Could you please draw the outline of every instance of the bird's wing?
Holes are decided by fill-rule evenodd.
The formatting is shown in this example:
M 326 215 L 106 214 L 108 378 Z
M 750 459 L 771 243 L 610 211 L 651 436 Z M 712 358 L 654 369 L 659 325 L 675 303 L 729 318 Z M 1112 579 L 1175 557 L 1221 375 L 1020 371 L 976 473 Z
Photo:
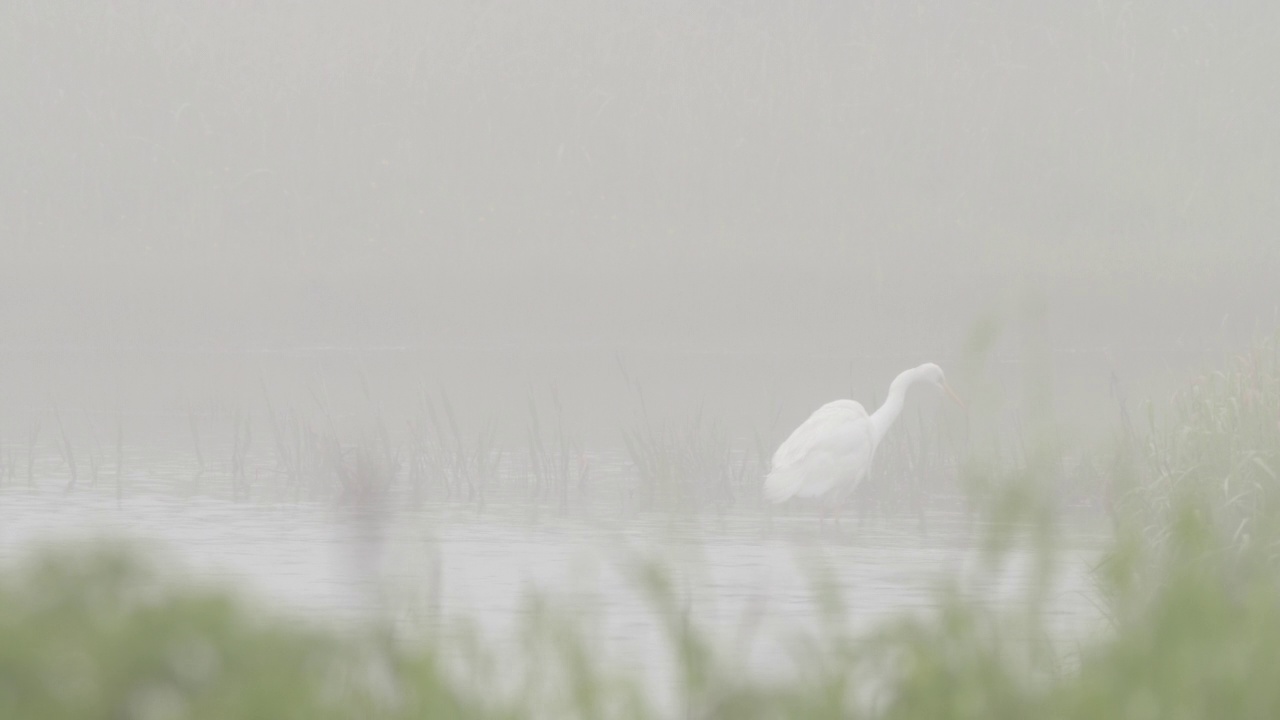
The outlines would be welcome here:
M 772 460 L 772 468 L 765 482 L 764 496 L 769 501 L 777 504 L 793 497 L 813 497 L 823 495 L 842 483 L 851 483 L 861 478 L 869 467 L 874 448 L 869 417 L 862 406 L 854 400 L 831 402 L 819 408 L 780 445 Z

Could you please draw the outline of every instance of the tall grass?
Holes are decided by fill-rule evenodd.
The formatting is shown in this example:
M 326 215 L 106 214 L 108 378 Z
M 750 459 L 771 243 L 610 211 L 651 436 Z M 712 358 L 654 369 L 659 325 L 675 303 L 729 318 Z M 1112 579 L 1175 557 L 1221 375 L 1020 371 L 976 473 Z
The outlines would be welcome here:
M 39 438 L 41 425 L 38 418 L 31 423 L 27 439 L 27 453 L 26 474 L 27 484 L 30 488 L 35 486 L 34 469 L 37 457 L 37 446 Z
M 16 462 L 13 450 L 11 448 L 6 450 L 0 458 L 0 484 L 7 482 L 12 482 L 16 477 Z M 3 445 L 0 445 L 0 449 L 3 449 Z
M 464 504 L 482 508 L 488 503 L 553 507 L 565 513 L 607 508 L 700 514 L 753 513 L 762 509 L 759 488 L 781 435 L 777 413 L 767 430 L 735 436 L 714 416 L 701 410 L 686 418 L 651 414 L 642 392 L 637 391 L 632 413 L 616 427 L 617 445 L 587 448 L 555 391 L 544 402 L 531 392 L 523 419 L 517 414 L 483 416 L 461 412 L 446 393 L 420 392 L 407 415 L 395 420 L 371 397 L 366 407 L 335 412 L 317 391 L 310 404 L 282 402 L 264 389 L 258 412 L 242 405 L 205 413 L 187 405 L 185 422 L 177 425 L 187 436 L 172 460 L 161 459 L 173 446 L 160 447 L 152 468 L 144 452 L 137 453 L 137 471 L 172 480 L 175 492 L 221 495 L 237 501 L 262 500 L 308 502 L 350 498 L 339 460 L 362 454 L 376 456 L 388 502 L 414 508 L 430 504 Z M 864 513 L 924 515 L 927 508 L 955 506 L 962 491 L 958 478 L 965 445 L 950 427 L 925 412 L 897 425 L 878 451 L 873 471 L 852 502 Z M 90 421 L 84 438 L 58 420 L 54 457 L 60 461 L 37 472 L 36 464 L 47 461 L 39 442 L 39 421 L 32 423 L 26 457 L 29 482 L 34 487 L 42 474 L 66 480 L 68 490 L 76 490 L 76 447 L 87 449 L 92 478 L 102 473 L 103 452 Z M 124 417 L 115 417 L 116 492 L 124 495 Z
M 641 421 L 624 431 L 624 442 L 639 479 L 636 495 L 642 507 L 725 510 L 744 489 L 749 456 L 744 453 L 735 453 L 722 429 L 698 412 L 687 425 L 655 424 L 644 414 Z M 750 477 L 753 481 L 763 475 L 754 471 Z
M 1212 557 L 1215 572 L 1235 577 L 1233 581 L 1248 586 L 1260 578 L 1266 584 L 1280 568 L 1280 438 L 1280 350 L 1276 336 L 1257 344 L 1249 353 L 1231 358 L 1226 367 L 1206 372 L 1175 394 L 1164 415 L 1148 410 L 1149 431 L 1142 437 L 1137 451 L 1121 455 L 1126 471 L 1117 475 L 1117 548 L 1114 569 L 1107 575 L 1117 596 L 1130 597 L 1129 587 L 1143 573 L 1157 572 L 1189 553 L 1188 546 Z
M 1235 542 L 1268 530 L 1263 524 L 1275 511 L 1280 489 L 1280 377 L 1280 355 L 1274 339 L 1260 344 L 1248 353 L 1234 358 L 1226 368 L 1207 372 L 1173 398 L 1172 421 L 1154 427 L 1147 447 L 1148 471 L 1142 484 L 1133 489 L 1134 497 L 1150 511 L 1169 512 L 1172 501 L 1186 494 L 1204 494 L 1215 509 L 1214 519 L 1219 531 L 1229 533 Z
M 116 458 L 115 471 L 116 481 L 115 485 L 116 489 L 116 499 L 118 504 L 122 501 L 124 482 L 124 424 L 120 412 L 116 417 Z
M 582 444 L 575 440 L 565 426 L 565 419 L 558 392 L 552 387 L 551 396 L 552 415 L 547 419 L 551 427 L 544 429 L 544 413 L 540 412 L 536 399 L 531 395 L 529 401 L 528 443 L 529 497 L 532 502 L 552 500 L 562 512 L 569 510 L 571 493 L 576 493 L 579 502 L 588 502 L 589 467 Z
M 618 428 L 620 466 L 604 468 L 582 441 L 554 389 L 547 403 L 531 393 L 524 416 L 463 413 L 445 393 L 420 392 L 409 414 L 394 421 L 365 383 L 365 407 L 337 413 L 318 389 L 311 393 L 311 405 L 283 402 L 263 389 L 261 412 L 239 406 L 208 415 L 186 407 L 191 491 L 223 494 L 237 500 L 344 501 L 354 496 L 343 464 L 364 455 L 389 503 L 412 507 L 444 503 L 482 507 L 492 502 L 582 511 L 601 508 L 709 513 L 753 513 L 761 509 L 759 487 L 782 431 L 777 421 L 750 437 L 733 436 L 708 412 L 677 419 L 651 413 L 640 386 L 627 377 L 633 391 L 633 410 Z M 991 495 L 983 484 L 998 476 L 1044 487 L 1046 501 L 1088 513 L 1166 512 L 1176 492 L 1218 492 L 1229 499 L 1217 520 L 1245 537 L 1256 530 L 1256 508 L 1270 502 L 1280 461 L 1266 439 L 1275 426 L 1274 342 L 1266 342 L 1185 388 L 1157 413 L 1153 405 L 1135 421 L 1117 387 L 1118 430 L 1111 442 L 1089 447 L 1070 446 L 1059 428 L 1016 413 L 1014 425 L 975 443 L 968 427 L 999 427 L 998 411 L 977 401 L 966 423 L 931 410 L 903 417 L 881 444 L 872 471 L 850 502 L 860 514 L 916 515 L 924 524 L 930 512 L 968 506 L 970 498 Z M 87 438 L 79 436 L 54 408 L 53 464 L 42 453 L 40 417 L 29 424 L 25 461 L 29 486 L 58 467 L 69 490 L 77 489 L 79 450 L 87 454 L 94 485 L 104 462 L 91 419 Z M 116 492 L 124 494 L 124 419 L 116 414 Z M 1210 464 L 1222 475 L 1218 486 L 1201 487 L 1186 468 Z M 18 448 L 8 446 L 9 480 L 18 479 Z M 1159 517 L 1146 517 L 1147 526 L 1168 527 Z M 809 512 L 802 503 L 785 512 Z M 977 369 L 974 393 L 983 384 Z M 148 470 L 140 454 L 138 471 Z
M 418 435 L 418 450 L 425 454 L 427 466 L 436 472 L 436 479 L 447 499 L 465 499 L 483 507 L 487 492 L 495 483 L 502 452 L 496 447 L 497 428 L 493 422 L 486 422 L 472 435 L 465 432 L 449 397 L 442 392 L 437 400 L 433 400 L 430 394 L 423 392 L 420 396 L 418 421 L 412 427 Z
M 1201 379 L 1149 414 L 1148 428 L 1134 433 L 1136 453 L 1114 453 L 1116 534 L 1097 575 L 1111 624 L 1101 635 L 1079 638 L 1070 656 L 1052 641 L 1042 588 L 1034 587 L 1013 608 L 996 608 L 944 584 L 932 612 L 903 617 L 853 635 L 841 621 L 844 601 L 829 588 L 818 596 L 823 626 L 791 643 L 793 674 L 760 676 L 743 667 L 739 653 L 692 620 L 679 587 L 659 565 L 643 565 L 635 575 L 664 631 L 677 693 L 674 704 L 659 703 L 632 672 L 608 662 L 583 618 L 546 600 L 532 600 L 522 641 L 499 648 L 463 643 L 441 634 L 397 641 L 381 630 L 340 635 L 261 616 L 221 591 L 176 586 L 136 556 L 113 549 L 70 549 L 43 555 L 0 575 L 0 713 L 7 717 L 78 718 L 166 713 L 182 717 L 232 717 L 901 718 L 1271 718 L 1280 710 L 1280 509 L 1274 472 L 1280 452 L 1280 365 L 1274 339 Z M 1056 477 L 1057 449 L 1039 450 L 1032 441 L 1023 466 L 969 463 L 966 487 L 979 489 L 994 561 L 1027 542 L 1055 545 L 1058 505 L 1046 499 Z M 1035 553 L 1042 577 L 1051 578 L 1056 553 Z M 364 451 L 350 467 L 373 466 L 384 456 Z

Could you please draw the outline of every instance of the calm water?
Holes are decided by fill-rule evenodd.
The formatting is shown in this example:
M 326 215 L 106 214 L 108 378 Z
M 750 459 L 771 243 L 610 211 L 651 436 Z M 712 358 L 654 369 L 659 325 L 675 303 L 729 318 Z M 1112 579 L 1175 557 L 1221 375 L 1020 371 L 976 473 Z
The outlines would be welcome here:
M 898 613 L 926 610 L 934 605 L 939 581 L 955 577 L 964 589 L 994 603 L 1015 603 L 1029 586 L 1025 560 L 1018 558 L 997 575 L 980 573 L 977 529 L 958 515 L 931 513 L 924 533 L 917 516 L 846 521 L 841 534 L 818 535 L 815 518 L 799 513 L 773 519 L 753 515 L 697 520 L 642 515 L 564 516 L 519 506 L 437 505 L 421 511 L 390 511 L 375 519 L 322 503 L 241 503 L 200 495 L 179 496 L 159 485 L 134 482 L 119 503 L 109 482 L 64 493 L 61 481 L 34 489 L 12 485 L 0 491 L 0 554 L 7 563 L 45 541 L 120 536 L 146 541 L 175 558 L 188 580 L 237 586 L 266 608 L 341 623 L 388 611 L 406 626 L 469 620 L 499 648 L 518 632 L 530 591 L 548 594 L 582 618 L 593 617 L 606 654 L 658 678 L 669 665 L 659 620 L 634 578 L 640 559 L 659 559 L 672 571 L 681 599 L 699 622 L 727 647 L 752 639 L 738 654 L 755 667 L 786 667 L 785 639 L 816 628 L 815 572 L 842 590 L 851 624 L 860 628 Z M 1062 639 L 1078 638 L 1100 627 L 1088 569 L 1097 558 L 1102 539 L 1081 532 L 1071 535 L 1051 601 L 1052 625 Z

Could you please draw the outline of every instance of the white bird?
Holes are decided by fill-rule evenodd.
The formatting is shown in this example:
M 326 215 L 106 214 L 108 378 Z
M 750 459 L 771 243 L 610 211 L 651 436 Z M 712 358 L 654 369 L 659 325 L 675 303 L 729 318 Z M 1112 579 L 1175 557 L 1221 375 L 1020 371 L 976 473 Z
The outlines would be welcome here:
M 964 405 L 948 384 L 940 367 L 932 362 L 901 372 L 892 382 L 885 402 L 870 416 L 861 404 L 853 400 L 837 400 L 821 406 L 779 446 L 772 459 L 772 466 L 764 485 L 764 498 L 775 505 L 793 498 L 819 498 L 821 502 L 820 521 L 833 511 L 838 525 L 840 506 L 863 480 L 869 471 L 876 448 L 901 412 L 907 390 L 916 383 L 927 383 L 944 390 L 957 404 Z

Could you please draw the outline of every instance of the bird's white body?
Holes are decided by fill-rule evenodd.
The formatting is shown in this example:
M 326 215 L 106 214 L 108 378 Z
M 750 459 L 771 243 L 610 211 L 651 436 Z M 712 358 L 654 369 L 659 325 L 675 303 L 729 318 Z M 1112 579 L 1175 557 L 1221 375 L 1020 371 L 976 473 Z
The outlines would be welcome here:
M 851 492 L 869 471 L 876 445 L 869 416 L 861 404 L 852 400 L 837 400 L 821 406 L 781 444 L 772 458 L 772 467 L 765 484 L 765 498 L 771 502 L 780 503 L 793 497 L 808 498 L 819 497 L 842 502 L 847 492 Z
M 869 415 L 861 404 L 853 400 L 838 400 L 823 405 L 790 434 L 775 452 L 764 487 L 764 496 L 770 503 L 781 503 L 793 498 L 819 498 L 824 506 L 823 515 L 830 511 L 836 511 L 865 478 L 870 469 L 878 444 L 901 411 L 907 389 L 917 382 L 928 382 L 944 389 L 955 398 L 937 365 L 929 363 L 903 372 L 894 379 L 885 402 L 875 413 Z

